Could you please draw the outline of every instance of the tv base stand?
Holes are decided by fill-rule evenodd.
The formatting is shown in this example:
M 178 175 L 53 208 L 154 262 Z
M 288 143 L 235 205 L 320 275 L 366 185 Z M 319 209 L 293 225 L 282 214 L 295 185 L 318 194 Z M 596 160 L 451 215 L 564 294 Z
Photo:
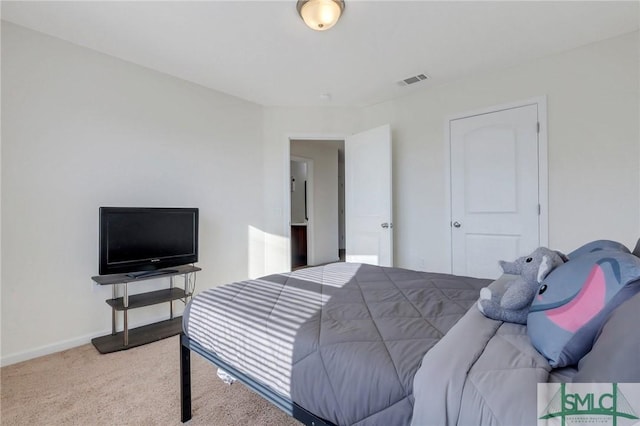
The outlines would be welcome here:
M 162 269 L 160 270 L 135 272 L 126 274 L 127 277 L 130 278 L 139 279 L 143 277 L 156 277 L 169 275 L 174 274 L 179 272 L 174 269 Z
M 194 274 L 202 269 L 191 265 L 186 265 L 163 270 L 153 271 L 158 273 L 137 275 L 122 274 L 95 276 L 91 279 L 101 285 L 112 285 L 112 298 L 105 301 L 112 309 L 112 333 L 108 335 L 94 338 L 92 342 L 98 351 L 103 354 L 128 349 L 176 335 L 182 331 L 182 316 L 174 317 L 173 306 L 173 301 L 180 300 L 186 304 L 192 296 L 193 289 L 188 288 L 190 274 Z M 128 310 L 152 305 L 169 302 L 169 319 L 128 330 Z M 171 278 L 169 288 L 149 292 L 128 295 L 128 284 L 167 276 Z M 123 331 L 116 331 L 116 318 L 118 310 L 123 313 Z M 174 276 L 184 275 L 184 288 L 174 287 Z M 118 286 L 122 286 L 122 297 L 116 296 Z

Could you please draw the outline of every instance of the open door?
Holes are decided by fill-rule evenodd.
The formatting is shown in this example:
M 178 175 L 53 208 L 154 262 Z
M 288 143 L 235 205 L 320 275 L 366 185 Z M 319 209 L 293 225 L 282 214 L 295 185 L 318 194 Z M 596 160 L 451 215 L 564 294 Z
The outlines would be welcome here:
M 347 262 L 365 263 L 383 266 L 393 266 L 392 183 L 392 158 L 390 125 L 385 125 L 345 138 L 345 204 L 346 258 Z

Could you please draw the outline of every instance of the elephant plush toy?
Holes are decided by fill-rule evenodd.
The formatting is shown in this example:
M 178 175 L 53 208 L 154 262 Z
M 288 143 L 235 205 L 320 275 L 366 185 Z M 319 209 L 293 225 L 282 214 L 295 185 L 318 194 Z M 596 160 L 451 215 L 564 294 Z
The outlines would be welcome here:
M 487 287 L 481 289 L 478 305 L 479 310 L 486 316 L 492 319 L 521 324 L 526 324 L 530 306 L 542 282 L 551 271 L 568 260 L 566 256 L 559 252 L 551 250 L 545 247 L 539 247 L 530 255 L 521 257 L 512 262 L 499 261 L 504 273 L 518 275 L 516 279 L 507 284 L 503 291 L 497 291 Z

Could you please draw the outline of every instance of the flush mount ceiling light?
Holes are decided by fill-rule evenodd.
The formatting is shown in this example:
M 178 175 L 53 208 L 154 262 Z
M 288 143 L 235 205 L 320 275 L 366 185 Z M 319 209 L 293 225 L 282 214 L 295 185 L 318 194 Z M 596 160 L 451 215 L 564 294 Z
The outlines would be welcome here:
M 340 17 L 344 9 L 345 5 L 344 1 L 340 0 L 297 0 L 297 8 L 298 12 L 306 24 L 306 25 L 315 30 L 320 31 L 326 30 L 334 26 Z

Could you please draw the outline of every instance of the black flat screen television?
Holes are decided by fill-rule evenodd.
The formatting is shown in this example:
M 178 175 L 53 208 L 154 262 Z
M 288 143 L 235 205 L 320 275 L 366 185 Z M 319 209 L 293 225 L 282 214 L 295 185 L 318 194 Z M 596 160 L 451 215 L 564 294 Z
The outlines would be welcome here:
M 99 275 L 120 274 L 127 274 L 134 277 L 163 273 L 157 270 L 198 262 L 198 222 L 199 212 L 197 208 L 150 208 L 128 207 L 99 207 Z

